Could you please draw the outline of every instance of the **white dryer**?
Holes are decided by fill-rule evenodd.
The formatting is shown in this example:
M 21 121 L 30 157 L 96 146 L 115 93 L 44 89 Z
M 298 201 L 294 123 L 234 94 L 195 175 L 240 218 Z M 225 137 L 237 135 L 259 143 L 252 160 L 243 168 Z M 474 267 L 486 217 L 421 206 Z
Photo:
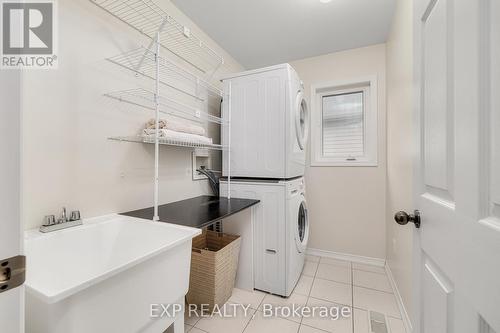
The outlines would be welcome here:
M 253 219 L 254 227 L 253 231 L 254 265 L 254 288 L 260 290 L 287 297 L 291 294 L 299 279 L 304 265 L 305 255 L 309 233 L 309 227 L 306 201 L 304 195 L 305 186 L 303 177 L 287 181 L 269 180 L 231 180 L 231 195 L 240 198 L 258 199 L 262 202 L 255 206 Z M 221 196 L 227 196 L 227 181 L 221 181 Z
M 304 95 L 303 86 L 297 73 L 289 64 L 283 64 L 270 67 L 234 74 L 223 79 L 224 101 L 222 105 L 222 112 L 224 119 L 230 120 L 230 126 L 223 126 L 222 144 L 226 145 L 231 141 L 231 160 L 230 171 L 231 177 L 240 177 L 288 179 L 305 175 L 305 150 L 308 136 L 309 118 L 307 105 Z M 223 175 L 228 177 L 229 171 L 228 163 L 229 153 L 223 152 Z

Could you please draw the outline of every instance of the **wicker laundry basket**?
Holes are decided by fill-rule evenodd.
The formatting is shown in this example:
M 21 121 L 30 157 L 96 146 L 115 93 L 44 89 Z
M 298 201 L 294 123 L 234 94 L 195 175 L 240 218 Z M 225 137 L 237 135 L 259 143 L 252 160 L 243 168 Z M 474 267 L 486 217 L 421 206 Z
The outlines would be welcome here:
M 231 235 L 212 231 L 204 230 L 202 234 L 193 239 L 192 248 L 192 254 L 189 290 L 187 296 L 187 303 L 199 305 L 208 303 L 208 309 L 212 310 L 215 305 L 222 306 L 231 297 L 234 286 L 238 262 L 241 241 L 240 236 Z

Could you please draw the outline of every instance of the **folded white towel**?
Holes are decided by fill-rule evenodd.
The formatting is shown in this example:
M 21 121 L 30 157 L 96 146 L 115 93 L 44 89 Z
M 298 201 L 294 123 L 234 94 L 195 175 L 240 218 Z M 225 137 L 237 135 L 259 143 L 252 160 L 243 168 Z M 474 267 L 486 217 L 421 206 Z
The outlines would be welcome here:
M 168 120 L 166 129 L 178 132 L 182 132 L 201 136 L 205 136 L 206 132 L 204 128 L 200 126 L 192 124 L 177 122 L 169 121 Z
M 159 120 L 159 129 L 166 129 L 178 132 L 188 133 L 203 136 L 207 133 L 204 128 L 198 125 L 170 120 Z M 145 126 L 146 129 L 156 129 L 156 123 L 155 119 L 151 119 Z
M 188 142 L 202 144 L 212 144 L 213 142 L 212 138 L 207 137 L 194 134 L 179 132 L 166 129 L 161 129 L 159 132 L 159 138 L 174 140 L 184 142 Z M 143 136 L 151 139 L 155 139 L 156 129 L 143 129 Z
M 142 135 L 146 137 L 147 136 L 155 137 L 156 130 L 154 129 L 144 129 Z M 162 129 L 160 129 L 159 132 L 159 137 L 164 137 L 164 133 Z

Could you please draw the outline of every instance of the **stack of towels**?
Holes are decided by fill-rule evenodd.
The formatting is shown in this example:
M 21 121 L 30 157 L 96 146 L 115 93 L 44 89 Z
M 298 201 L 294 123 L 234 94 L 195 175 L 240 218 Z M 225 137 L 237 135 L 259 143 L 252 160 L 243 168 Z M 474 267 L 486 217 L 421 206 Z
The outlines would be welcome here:
M 160 120 L 158 125 L 159 129 L 159 137 L 162 138 L 184 142 L 188 142 L 202 144 L 212 144 L 213 142 L 212 138 L 207 138 L 205 129 L 198 125 L 181 122 L 170 120 Z M 154 138 L 156 134 L 156 123 L 155 119 L 152 119 L 147 122 L 143 131 L 143 136 L 149 138 Z

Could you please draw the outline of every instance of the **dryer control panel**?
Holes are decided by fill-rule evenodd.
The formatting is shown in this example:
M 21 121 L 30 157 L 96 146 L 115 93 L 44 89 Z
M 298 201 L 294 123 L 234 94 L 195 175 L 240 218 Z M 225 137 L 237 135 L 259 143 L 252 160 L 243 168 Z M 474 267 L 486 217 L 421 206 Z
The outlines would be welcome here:
M 305 193 L 305 181 L 303 177 L 300 178 L 290 182 L 289 181 L 287 185 L 288 195 L 290 197 L 292 197 L 296 195 L 303 194 Z

